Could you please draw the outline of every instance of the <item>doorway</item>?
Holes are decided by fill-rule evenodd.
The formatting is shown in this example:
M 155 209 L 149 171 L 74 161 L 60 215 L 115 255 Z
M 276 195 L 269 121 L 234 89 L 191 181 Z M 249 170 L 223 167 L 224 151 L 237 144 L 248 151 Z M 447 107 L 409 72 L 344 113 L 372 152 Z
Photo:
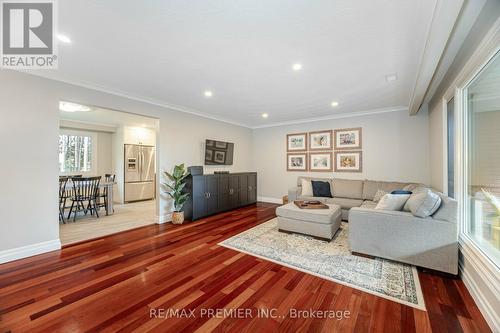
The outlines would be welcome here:
M 59 221 L 60 239 L 63 246 L 80 242 L 156 223 L 158 207 L 158 143 L 159 119 L 116 110 L 61 101 L 60 105 L 59 142 Z

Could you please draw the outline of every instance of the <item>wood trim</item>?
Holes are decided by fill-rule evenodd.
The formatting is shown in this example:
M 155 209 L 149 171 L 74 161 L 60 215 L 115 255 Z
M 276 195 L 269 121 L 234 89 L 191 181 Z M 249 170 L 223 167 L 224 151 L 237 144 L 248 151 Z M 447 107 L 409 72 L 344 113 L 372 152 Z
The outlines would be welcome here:
M 362 158 L 363 152 L 361 151 L 338 151 L 336 152 L 335 153 L 335 158 L 334 162 L 335 166 L 335 172 L 345 172 L 362 173 L 363 171 L 363 156 Z M 350 153 L 359 153 L 359 169 L 355 170 L 344 170 L 338 169 L 337 162 L 337 155 L 340 154 L 348 154 Z
M 308 154 L 305 152 L 300 152 L 298 153 L 287 153 L 286 163 L 287 165 L 287 171 L 297 171 L 301 172 L 308 171 L 308 165 L 309 167 L 308 158 Z M 305 162 L 304 169 L 290 169 L 289 160 L 289 156 L 291 155 L 304 155 L 305 157 Z
M 345 150 L 362 149 L 362 127 L 355 127 L 357 128 L 338 129 L 334 130 L 334 149 L 337 150 Z M 338 146 L 337 137 L 337 133 L 340 132 L 354 131 L 357 130 L 359 131 L 359 145 L 355 147 L 347 147 L 343 148 Z
M 332 150 L 333 148 L 333 131 L 331 130 L 322 130 L 320 131 L 316 131 L 310 132 L 308 133 L 309 145 L 309 151 L 319 151 Z M 319 134 L 321 133 L 329 133 L 330 137 L 330 146 L 328 147 L 314 148 L 313 149 L 311 145 L 312 143 L 311 135 L 314 134 Z
M 333 153 L 330 151 L 325 151 L 321 152 L 310 152 L 308 158 L 309 162 L 309 171 L 312 172 L 332 172 L 333 170 Z M 311 157 L 315 155 L 323 155 L 325 154 L 329 154 L 330 156 L 330 168 L 328 169 L 314 169 L 312 168 Z
M 301 133 L 297 133 L 287 134 L 286 139 L 286 144 L 287 152 L 298 152 L 306 152 L 308 148 L 308 134 L 307 132 L 303 132 Z M 289 149 L 289 145 L 288 142 L 290 136 L 298 136 L 300 135 L 304 135 L 305 139 L 305 148 L 299 150 Z

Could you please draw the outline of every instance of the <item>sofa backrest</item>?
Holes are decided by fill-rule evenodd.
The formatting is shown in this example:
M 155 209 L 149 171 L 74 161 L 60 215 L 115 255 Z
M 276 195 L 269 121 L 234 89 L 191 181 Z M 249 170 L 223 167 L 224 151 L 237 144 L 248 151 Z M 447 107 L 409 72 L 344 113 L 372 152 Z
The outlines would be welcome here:
M 334 178 L 332 180 L 332 187 L 333 191 L 332 193 L 333 197 L 347 198 L 354 199 L 362 199 L 363 191 L 363 180 L 355 180 Z
M 367 200 L 373 200 L 375 195 L 378 190 L 382 190 L 389 193 L 395 190 L 400 190 L 412 183 L 393 182 L 381 181 L 365 180 L 364 182 L 362 199 Z
M 318 181 L 328 182 L 330 185 L 330 189 L 332 194 L 333 194 L 332 187 L 332 178 L 321 178 L 315 177 L 299 176 L 297 179 L 297 186 L 300 187 L 301 187 L 302 183 L 302 179 L 308 180 L 311 181 L 311 180 Z

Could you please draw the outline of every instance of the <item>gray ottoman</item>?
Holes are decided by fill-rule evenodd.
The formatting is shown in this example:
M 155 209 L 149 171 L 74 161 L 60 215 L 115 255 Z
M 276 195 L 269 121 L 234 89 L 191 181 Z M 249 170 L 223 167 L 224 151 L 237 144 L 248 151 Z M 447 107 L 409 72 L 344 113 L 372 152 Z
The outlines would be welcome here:
M 327 240 L 331 240 L 340 226 L 341 222 L 341 206 L 333 204 L 328 204 L 329 209 L 299 209 L 293 202 L 288 204 L 281 206 L 276 209 L 276 214 L 278 217 L 278 225 L 279 231 L 298 233 L 304 234 Z

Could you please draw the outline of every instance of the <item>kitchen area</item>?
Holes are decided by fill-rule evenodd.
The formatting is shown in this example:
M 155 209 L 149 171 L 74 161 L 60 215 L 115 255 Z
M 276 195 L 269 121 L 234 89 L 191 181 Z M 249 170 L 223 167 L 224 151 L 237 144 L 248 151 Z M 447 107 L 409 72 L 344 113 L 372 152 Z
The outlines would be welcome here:
M 156 119 L 99 107 L 83 105 L 61 100 L 59 107 L 60 111 L 59 156 L 59 224 L 61 244 L 66 245 L 97 238 L 107 235 L 156 223 L 157 215 L 157 149 L 156 138 L 160 122 Z

